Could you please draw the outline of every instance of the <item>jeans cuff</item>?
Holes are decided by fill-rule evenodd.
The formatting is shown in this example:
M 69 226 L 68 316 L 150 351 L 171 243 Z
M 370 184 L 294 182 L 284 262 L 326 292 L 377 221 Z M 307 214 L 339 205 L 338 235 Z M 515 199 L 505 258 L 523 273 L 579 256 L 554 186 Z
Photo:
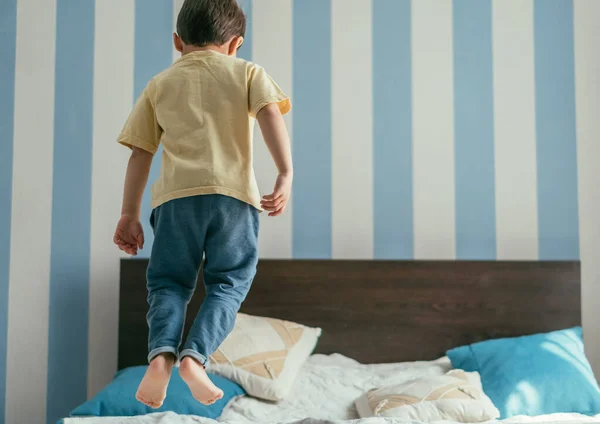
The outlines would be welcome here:
M 150 363 L 154 358 L 160 354 L 165 353 L 169 353 L 173 354 L 176 359 L 177 357 L 177 349 L 173 347 L 167 346 L 163 346 L 165 347 L 160 347 L 156 348 L 151 351 L 150 352 L 148 356 L 148 362 Z
M 196 360 L 197 361 L 204 367 L 207 365 L 208 361 L 207 357 L 191 349 L 185 349 L 180 353 L 179 357 L 179 361 L 182 361 L 184 357 L 189 356 Z

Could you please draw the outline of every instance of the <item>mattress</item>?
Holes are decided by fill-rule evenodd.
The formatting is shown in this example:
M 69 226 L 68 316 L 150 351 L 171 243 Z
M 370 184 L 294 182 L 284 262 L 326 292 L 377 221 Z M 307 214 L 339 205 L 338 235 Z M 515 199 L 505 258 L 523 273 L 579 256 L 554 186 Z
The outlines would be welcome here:
M 300 372 L 291 394 L 286 400 L 278 403 L 267 402 L 248 397 L 240 397 L 231 401 L 218 421 L 229 424 L 270 423 L 325 424 L 370 424 L 399 423 L 402 421 L 386 418 L 359 419 L 354 406 L 354 401 L 367 390 L 375 387 L 394 384 L 421 376 L 441 375 L 452 369 L 449 361 L 446 357 L 435 361 L 391 364 L 362 364 L 341 355 L 312 355 Z M 64 419 L 66 424 L 218 424 L 214 420 L 198 417 L 177 415 L 172 413 L 158 413 L 140 417 L 122 418 L 102 418 Z M 502 422 L 507 424 L 518 423 L 552 424 L 573 423 L 600 423 L 600 417 L 589 417 L 576 414 L 553 414 L 539 417 L 515 417 Z

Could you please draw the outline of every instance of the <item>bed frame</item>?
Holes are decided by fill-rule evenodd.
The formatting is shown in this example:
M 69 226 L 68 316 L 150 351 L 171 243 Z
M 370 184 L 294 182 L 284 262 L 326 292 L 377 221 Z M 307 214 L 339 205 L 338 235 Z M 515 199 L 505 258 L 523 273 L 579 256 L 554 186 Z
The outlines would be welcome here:
M 316 353 L 341 353 L 364 363 L 374 363 L 429 360 L 442 356 L 446 350 L 461 345 L 491 338 L 523 335 L 560 329 L 581 324 L 580 262 L 426 261 L 368 261 L 260 260 L 253 287 L 240 311 L 250 314 L 285 319 L 324 329 Z M 118 369 L 146 363 L 147 343 L 145 272 L 148 260 L 126 259 L 121 261 Z M 204 296 L 202 281 L 189 307 L 186 334 Z

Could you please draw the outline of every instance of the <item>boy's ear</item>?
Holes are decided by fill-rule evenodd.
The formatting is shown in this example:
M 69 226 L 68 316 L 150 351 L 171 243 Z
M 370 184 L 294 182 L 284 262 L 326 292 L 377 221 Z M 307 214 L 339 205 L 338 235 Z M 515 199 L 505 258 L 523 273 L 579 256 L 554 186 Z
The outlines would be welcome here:
M 244 40 L 242 36 L 236 36 L 231 39 L 231 40 L 229 44 L 228 53 L 229 56 L 235 56 L 237 52 L 237 51 L 241 46 L 242 45 Z
M 174 46 L 177 51 L 181 53 L 183 50 L 183 43 L 181 39 L 178 35 L 177 33 L 173 33 L 173 40 Z

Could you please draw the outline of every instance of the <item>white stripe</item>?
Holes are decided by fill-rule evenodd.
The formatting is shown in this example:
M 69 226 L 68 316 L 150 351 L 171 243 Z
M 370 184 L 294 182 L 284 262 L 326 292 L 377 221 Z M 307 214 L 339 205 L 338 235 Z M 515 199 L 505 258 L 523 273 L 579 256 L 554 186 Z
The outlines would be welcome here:
M 50 264 L 53 158 L 56 9 L 55 0 L 41 1 L 18 1 L 17 11 L 16 74 L 15 85 L 13 183 L 9 291 L 6 387 L 6 423 L 46 423 L 46 402 L 48 351 L 49 280 Z
M 292 97 L 292 0 L 262 0 L 253 2 L 252 45 L 252 60 L 264 67 L 286 94 Z M 260 219 L 259 254 L 261 258 L 292 258 L 292 207 L 290 201 L 284 214 L 276 218 L 268 217 L 266 212 L 261 214 Z M 272 192 L 277 174 L 277 170 L 260 133 L 257 126 L 255 130 L 254 145 L 254 165 L 256 177 L 261 193 L 266 194 Z M 284 117 L 291 137 L 291 114 Z
M 332 258 L 352 259 L 371 259 L 373 255 L 373 189 L 372 118 L 372 28 L 372 7 L 371 0 L 332 0 L 332 146 Z M 316 209 L 320 205 L 313 205 Z
M 412 47 L 413 107 L 413 174 L 415 259 L 455 259 L 455 182 L 454 149 L 453 49 L 452 0 L 412 0 Z
M 494 0 L 492 12 L 493 42 L 493 51 L 495 154 L 497 259 L 538 260 L 538 221 L 536 155 L 534 55 L 533 26 L 533 0 Z
M 119 258 L 124 257 L 113 244 L 112 237 L 120 211 L 124 178 L 129 152 L 117 144 L 116 138 L 133 104 L 133 92 L 134 0 L 102 0 L 95 3 L 95 39 L 92 191 L 89 335 L 88 370 L 88 395 L 92 396 L 111 380 L 117 368 L 117 348 L 119 285 Z
M 600 263 L 598 259 L 598 245 L 600 238 L 600 197 L 597 190 L 600 185 L 600 168 L 597 163 L 600 156 L 600 145 L 598 138 L 600 131 L 600 54 L 598 47 L 600 43 L 600 27 L 597 19 L 600 14 L 600 3 L 596 0 L 576 0 L 574 4 L 574 20 L 577 132 L 580 229 L 580 256 L 581 262 L 583 323 L 585 334 L 585 342 L 586 352 L 596 374 L 600 373 L 600 329 L 597 318 L 600 307 Z
M 173 0 L 173 32 L 177 33 L 176 25 L 177 27 L 177 20 L 179 12 L 184 2 L 184 0 Z M 173 61 L 175 61 L 181 57 L 181 53 L 176 50 L 174 46 L 173 47 Z

